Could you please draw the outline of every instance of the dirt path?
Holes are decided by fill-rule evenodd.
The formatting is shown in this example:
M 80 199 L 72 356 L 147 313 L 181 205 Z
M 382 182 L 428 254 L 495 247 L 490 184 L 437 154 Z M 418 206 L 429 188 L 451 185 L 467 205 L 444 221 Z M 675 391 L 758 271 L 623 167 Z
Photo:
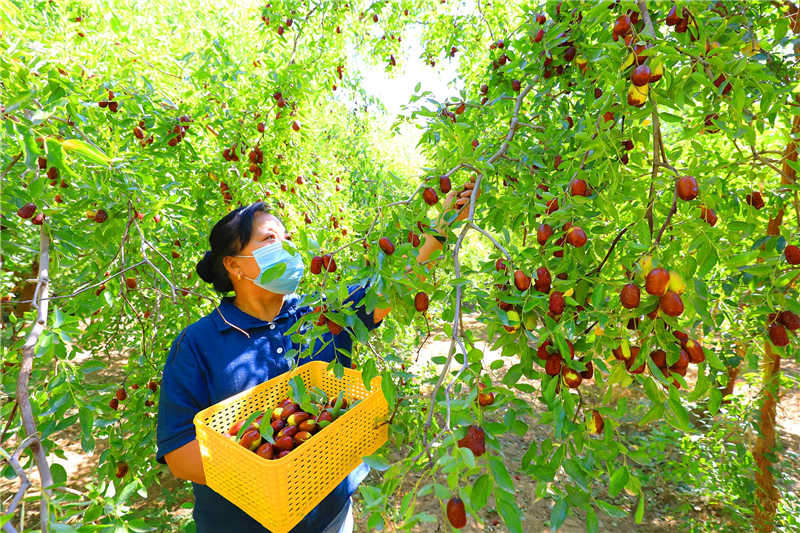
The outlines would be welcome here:
M 525 417 L 524 421 L 532 430 L 522 439 L 511 435 L 500 440 L 507 469 L 515 479 L 517 501 L 523 512 L 524 531 L 534 533 L 549 531 L 550 502 L 535 499 L 535 481 L 519 472 L 521 461 L 532 439 L 543 439 L 544 433 L 535 433 L 536 421 L 533 417 Z M 52 454 L 49 461 L 63 465 L 68 474 L 68 486 L 81 490 L 85 485 L 85 480 L 93 478 L 100 454 L 108 447 L 106 442 L 98 440 L 93 454 L 89 455 L 82 451 L 80 443 L 80 429 L 77 424 L 57 434 L 55 441 L 64 454 L 63 459 Z M 678 517 L 668 511 L 677 501 L 668 486 L 649 494 L 644 523 L 636 525 L 631 517 L 615 520 L 603 515 L 600 524 L 600 531 L 610 531 L 620 528 L 627 530 L 648 533 L 664 533 L 676 531 L 679 526 Z M 784 455 L 800 458 L 800 392 L 796 389 L 784 390 L 778 412 L 780 436 L 785 446 Z M 409 370 L 417 374 L 428 368 L 438 368 L 430 359 L 438 355 L 446 355 L 450 343 L 437 331 L 421 351 L 419 361 Z M 160 477 L 160 486 L 148 487 L 148 501 L 155 505 L 163 505 L 163 494 L 176 494 L 184 484 L 175 479 L 165 468 Z M 433 497 L 419 499 L 417 511 L 425 511 L 438 518 L 438 522 L 413 529 L 414 532 L 450 531 L 443 522 L 438 501 Z M 107 368 L 93 375 L 92 381 L 98 383 L 117 383 L 127 362 L 124 354 L 114 354 Z M 462 531 L 470 533 L 507 531 L 496 512 L 489 510 L 482 514 L 482 525 L 472 519 Z M 484 367 L 488 369 L 491 362 L 502 358 L 505 364 L 497 370 L 487 371 L 495 382 L 501 381 L 510 364 L 497 352 L 490 350 L 484 335 L 482 339 L 484 351 Z M 570 515 L 560 531 L 564 533 L 585 532 L 583 517 Z M 355 494 L 356 532 L 367 531 L 366 518 L 361 511 L 361 498 Z M 4 498 L 15 493 L 18 486 L 15 479 L 0 479 L 0 493 Z M 517 396 L 529 402 L 537 417 L 545 408 L 534 396 L 517 391 Z M 471 316 L 466 316 L 464 326 L 481 335 L 486 330 Z M 782 369 L 796 378 L 800 378 L 800 367 L 785 362 Z M 751 395 L 757 392 L 756 387 L 749 387 L 743 383 L 737 385 L 736 393 Z M 168 513 L 177 518 L 190 516 L 192 510 L 176 508 Z M 635 502 L 630 498 L 621 497 L 614 501 L 629 510 Z M 713 510 L 700 507 L 694 511 L 699 515 L 714 516 Z M 379 475 L 374 471 L 368 481 L 376 484 Z M 640 401 L 642 396 L 635 392 L 630 394 L 632 401 Z M 33 472 L 32 482 L 38 486 L 38 476 Z M 502 420 L 502 413 L 495 412 L 496 420 Z M 7 442 L 7 449 L 13 449 L 13 442 Z M 186 501 L 192 501 L 188 491 Z M 137 507 L 148 504 L 142 501 Z M 800 460 L 796 466 L 800 472 Z M 794 489 L 800 489 L 800 482 Z

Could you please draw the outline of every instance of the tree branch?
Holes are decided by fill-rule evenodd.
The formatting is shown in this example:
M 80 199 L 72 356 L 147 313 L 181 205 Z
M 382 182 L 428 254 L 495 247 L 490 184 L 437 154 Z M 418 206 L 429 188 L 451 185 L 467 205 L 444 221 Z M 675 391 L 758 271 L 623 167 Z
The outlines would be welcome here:
M 603 267 L 606 263 L 613 251 L 615 247 L 622 237 L 636 222 L 632 222 L 620 231 L 613 241 L 609 249 L 600 264 L 589 274 L 590 276 L 594 275 L 599 274 Z
M 477 0 L 477 8 L 480 14 L 481 18 L 485 23 L 489 31 L 491 39 L 494 43 L 495 39 L 495 38 L 491 27 L 482 9 L 480 0 Z
M 441 387 L 447 375 L 456 351 L 456 344 L 462 349 L 464 360 L 462 367 L 445 391 L 447 410 L 447 416 L 444 431 L 451 431 L 450 424 L 450 408 L 449 389 L 462 373 L 467 364 L 468 355 L 461 339 L 459 327 L 461 320 L 463 297 L 463 283 L 459 283 L 456 287 L 454 316 L 452 325 L 450 346 L 447 357 L 435 386 L 431 393 L 428 415 L 423 429 L 423 453 L 427 453 L 431 466 L 432 461 L 428 439 L 428 433 L 432 423 L 434 410 L 436 403 L 436 394 Z M 477 196 L 484 173 L 478 173 L 470 198 L 469 207 L 469 212 L 455 245 L 452 254 L 454 265 L 454 274 L 457 279 L 461 277 L 461 268 L 459 255 L 462 243 L 470 229 L 479 229 L 474 223 L 475 211 Z M 509 129 L 503 142 L 495 154 L 488 159 L 488 163 L 493 163 L 502 157 L 506 152 L 517 128 L 520 108 L 523 100 L 534 86 L 529 84 L 517 97 L 512 116 L 509 123 Z
M 0 175 L 0 179 L 4 178 L 13 167 L 22 157 L 22 152 L 21 152 L 17 154 L 16 154 L 5 168 Z
M 488 238 L 494 245 L 497 248 L 505 255 L 507 259 L 511 260 L 511 257 L 509 253 L 489 232 L 478 226 L 474 222 L 470 222 L 469 225 L 471 228 L 479 232 Z
M 642 33 L 654 39 L 658 38 L 651 18 L 646 4 L 646 0 L 638 0 L 637 5 L 642 15 L 642 20 L 644 21 L 645 27 L 644 31 Z
M 20 445 L 10 457 L 7 456 L 7 461 L 20 479 L 20 488 L 5 512 L 0 512 L 0 514 L 10 515 L 14 512 L 27 491 L 31 485 L 30 481 L 27 476 L 24 469 L 19 463 L 19 459 L 23 451 L 29 447 L 33 448 L 33 446 L 39 444 L 39 440 L 38 433 L 25 438 Z M 10 533 L 16 533 L 16 529 L 8 522 L 3 527 L 3 531 Z M 47 530 L 46 526 L 43 526 L 43 531 Z M 21 523 L 19 527 L 25 527 Z
M 22 422 L 27 437 L 32 439 L 30 445 L 38 468 L 42 486 L 42 495 L 40 503 L 40 514 L 42 533 L 47 532 L 49 527 L 49 513 L 48 500 L 51 496 L 51 491 L 49 487 L 53 485 L 52 474 L 43 448 L 39 440 L 38 432 L 31 405 L 28 387 L 33 367 L 33 361 L 35 357 L 35 348 L 46 326 L 48 309 L 49 271 L 50 242 L 47 225 L 42 225 L 40 232 L 40 245 L 39 272 L 32 307 L 36 309 L 36 319 L 26 339 L 22 349 L 22 359 L 16 389 L 16 399 L 19 405 Z

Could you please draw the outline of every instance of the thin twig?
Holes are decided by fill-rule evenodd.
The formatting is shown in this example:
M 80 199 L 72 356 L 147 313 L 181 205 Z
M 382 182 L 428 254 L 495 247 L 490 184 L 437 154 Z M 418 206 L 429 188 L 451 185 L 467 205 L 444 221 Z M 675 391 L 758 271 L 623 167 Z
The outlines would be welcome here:
M 13 167 L 22 157 L 22 152 L 20 152 L 12 158 L 12 159 L 2 172 L 1 174 L 0 172 L 0 179 L 4 178 Z
M 590 277 L 594 275 L 599 274 L 603 267 L 606 263 L 609 258 L 615 247 L 622 237 L 636 222 L 632 222 L 622 229 L 615 238 L 600 264 L 590 273 Z
M 485 23 L 489 31 L 491 40 L 494 42 L 495 38 L 491 27 L 482 9 L 480 0 L 477 0 L 477 8 L 480 14 L 481 18 Z
M 17 410 L 18 404 L 16 400 L 14 400 L 14 405 L 12 406 L 12 410 L 10 414 L 7 422 L 3 430 L 2 434 L 0 434 L 0 446 L 5 440 L 5 436 L 8 430 L 14 419 Z

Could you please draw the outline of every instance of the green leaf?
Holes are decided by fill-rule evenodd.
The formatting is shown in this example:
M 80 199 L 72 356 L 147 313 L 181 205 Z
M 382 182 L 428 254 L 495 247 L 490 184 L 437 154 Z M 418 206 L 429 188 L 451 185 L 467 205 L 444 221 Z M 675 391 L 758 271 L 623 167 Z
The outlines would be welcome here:
M 708 408 L 710 413 L 713 415 L 716 415 L 719 409 L 721 402 L 722 398 L 722 394 L 720 390 L 716 387 L 712 387 L 709 394 Z
M 644 492 L 640 493 L 638 502 L 634 517 L 636 525 L 642 523 L 644 512 Z
M 500 492 L 496 499 L 497 510 L 509 531 L 513 533 L 523 533 L 523 530 L 521 520 L 522 512 L 518 506 L 512 495 Z
M 260 276 L 259 281 L 263 284 L 267 284 L 279 278 L 283 275 L 287 268 L 287 264 L 283 262 L 274 265 L 269 268 Z
M 602 500 L 595 500 L 598 506 L 604 512 L 608 515 L 614 518 L 621 518 L 627 516 L 627 512 L 619 507 L 608 503 Z
M 568 459 L 562 464 L 565 471 L 582 489 L 588 492 L 590 490 L 587 476 L 581 468 L 579 464 L 573 459 Z
M 264 413 L 261 411 L 256 411 L 249 416 L 248 416 L 244 423 L 238 432 L 236 438 L 237 441 L 239 441 L 244 433 L 249 429 L 251 425 L 259 415 Z M 263 425 L 268 425 L 267 423 Z
M 707 254 L 702 262 L 698 271 L 695 276 L 699 278 L 704 278 L 711 270 L 716 264 L 718 259 L 716 251 L 709 242 L 709 246 Z
M 486 473 L 476 480 L 472 487 L 471 500 L 472 506 L 477 510 L 481 509 L 487 505 L 489 494 L 493 486 L 491 478 Z
M 124 504 L 136 490 L 138 485 L 139 485 L 139 481 L 132 481 L 124 487 L 118 496 L 117 501 L 118 504 Z
M 363 462 L 372 468 L 379 471 L 383 471 L 388 470 L 391 465 L 385 458 L 377 454 L 373 455 L 362 457 Z
M 103 153 L 79 139 L 69 139 L 62 142 L 61 145 L 64 151 L 69 152 L 75 152 L 85 158 L 102 165 L 108 165 L 111 160 Z
M 688 412 L 681 402 L 681 399 L 675 387 L 670 387 L 669 397 L 667 401 L 671 411 L 676 416 L 670 416 L 666 417 L 667 421 L 679 430 L 686 432 L 691 432 L 692 430 L 690 425 Z
M 550 530 L 555 533 L 566 520 L 568 509 L 567 500 L 562 498 L 557 501 L 551 510 L 550 521 Z
M 589 507 L 586 511 L 586 516 L 585 520 L 586 530 L 587 533 L 599 533 L 599 525 L 597 516 L 595 511 L 593 507 Z
M 374 359 L 367 359 L 361 368 L 362 377 L 362 381 L 365 387 L 369 392 L 371 389 L 371 383 L 374 377 L 379 375 L 378 369 Z
M 502 380 L 503 384 L 510 387 L 517 383 L 522 376 L 523 372 L 522 365 L 518 364 L 515 364 L 508 370 Z
M 67 479 L 67 473 L 64 467 L 56 462 L 51 465 L 51 471 L 54 483 L 60 485 L 66 483 Z
M 727 369 L 726 365 L 720 360 L 718 355 L 715 350 L 709 347 L 703 347 L 703 351 L 706 357 L 706 360 L 711 367 L 717 370 L 726 371 Z
M 397 396 L 395 386 L 391 379 L 390 375 L 385 372 L 382 376 L 382 390 L 385 398 L 389 406 L 392 407 L 395 405 Z
M 639 425 L 643 426 L 652 422 L 656 420 L 660 420 L 663 416 L 664 408 L 662 403 L 655 403 L 642 418 L 639 422 Z
M 495 483 L 501 488 L 511 493 L 515 492 L 513 482 L 501 458 L 490 456 L 489 459 L 489 464 Z
M 619 494 L 627 482 L 629 477 L 627 469 L 625 465 L 622 465 L 610 476 L 608 495 L 613 498 Z
M 83 436 L 87 437 L 91 436 L 93 427 L 94 416 L 92 411 L 86 406 L 81 406 L 79 410 L 79 418 Z

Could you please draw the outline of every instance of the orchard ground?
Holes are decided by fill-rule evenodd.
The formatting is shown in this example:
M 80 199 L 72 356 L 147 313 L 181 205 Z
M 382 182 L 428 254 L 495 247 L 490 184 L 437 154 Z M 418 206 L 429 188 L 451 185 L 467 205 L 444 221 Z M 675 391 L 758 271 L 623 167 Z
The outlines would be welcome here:
M 748 531 L 749 525 L 726 523 L 723 507 L 692 499 L 690 493 L 662 479 L 647 486 L 650 496 L 644 522 L 637 525 L 631 517 L 635 500 L 624 496 L 608 500 L 632 512 L 630 517 L 622 519 L 604 518 L 601 525 L 605 530 L 618 529 L 648 533 L 669 533 L 682 529 L 688 516 L 699 522 L 716 523 L 735 531 Z M 535 482 L 527 475 L 515 474 L 531 440 L 541 441 L 547 434 L 528 431 L 524 438 L 514 438 L 511 434 L 500 437 L 506 467 L 515 478 L 516 495 L 523 511 L 525 531 L 538 533 L 549 531 L 550 504 L 544 500 L 534 500 Z M 792 492 L 800 492 L 800 388 L 783 390 L 778 411 L 779 436 L 783 446 L 777 462 L 785 463 L 784 472 L 795 472 L 792 485 L 782 489 Z M 64 453 L 65 459 L 50 455 L 49 460 L 62 465 L 69 474 L 67 486 L 80 490 L 84 488 L 84 480 L 92 477 L 100 455 L 106 448 L 104 441 L 98 441 L 95 454 L 88 455 L 80 449 L 80 428 L 75 425 L 56 435 L 54 440 Z M 438 373 L 440 366 L 432 362 L 430 358 L 446 353 L 450 342 L 441 330 L 435 330 L 420 351 L 419 359 L 410 370 L 416 374 Z M 639 388 L 630 388 L 622 394 L 628 397 L 631 413 L 621 430 L 627 436 L 652 433 L 657 425 L 667 423 L 662 421 L 640 428 L 635 421 L 645 412 L 636 410 L 646 405 L 646 398 Z M 165 496 L 185 485 L 163 468 L 160 478 L 161 485 L 149 488 L 147 501 L 138 503 L 135 507 L 164 505 Z M 439 519 L 435 525 L 416 526 L 412 532 L 448 531 L 437 498 L 418 498 L 418 511 L 429 513 Z M 100 383 L 115 382 L 127 364 L 127 354 L 116 352 L 108 354 L 108 367 L 95 374 L 93 381 Z M 477 315 L 469 314 L 464 316 L 464 326 L 477 334 L 483 347 L 486 366 L 501 358 L 499 352 L 492 350 L 486 338 L 484 325 L 476 321 Z M 462 531 L 468 533 L 507 531 L 496 512 L 488 511 L 481 514 L 484 522 L 481 526 L 472 518 Z M 751 402 L 758 394 L 756 375 L 751 373 L 739 377 L 735 390 L 736 397 Z M 565 533 L 583 533 L 586 529 L 581 516 L 570 516 L 558 531 Z M 176 520 L 184 521 L 191 517 L 191 490 L 181 502 L 188 505 L 183 509 L 178 505 L 169 512 Z M 360 495 L 355 493 L 355 532 L 367 532 L 366 517 L 361 512 Z M 532 395 L 517 390 L 518 395 L 533 406 L 538 417 L 547 408 Z M 787 375 L 800 379 L 800 365 L 787 360 L 783 369 Z M 502 368 L 488 372 L 494 382 L 500 382 L 510 366 L 507 359 Z M 587 404 L 600 395 L 597 387 L 583 387 Z M 2 479 L 0 483 L 0 493 L 15 489 L 14 480 Z M 754 434 L 742 428 L 746 445 L 750 446 Z M 411 472 L 405 488 L 417 481 L 419 474 Z M 365 483 L 380 483 L 377 474 L 373 471 Z M 525 417 L 524 422 L 534 429 L 538 427 L 533 417 Z M 495 421 L 502 421 L 502 412 L 495 411 L 489 418 Z M 37 518 L 36 509 L 28 514 L 31 526 Z M 693 387 L 695 376 L 691 370 L 687 379 Z M 693 423 L 703 414 L 699 410 L 693 413 Z M 38 476 L 34 470 L 32 480 L 37 486 Z M 681 455 L 681 449 L 675 449 L 671 455 Z M 533 381 L 522 379 L 536 386 Z

